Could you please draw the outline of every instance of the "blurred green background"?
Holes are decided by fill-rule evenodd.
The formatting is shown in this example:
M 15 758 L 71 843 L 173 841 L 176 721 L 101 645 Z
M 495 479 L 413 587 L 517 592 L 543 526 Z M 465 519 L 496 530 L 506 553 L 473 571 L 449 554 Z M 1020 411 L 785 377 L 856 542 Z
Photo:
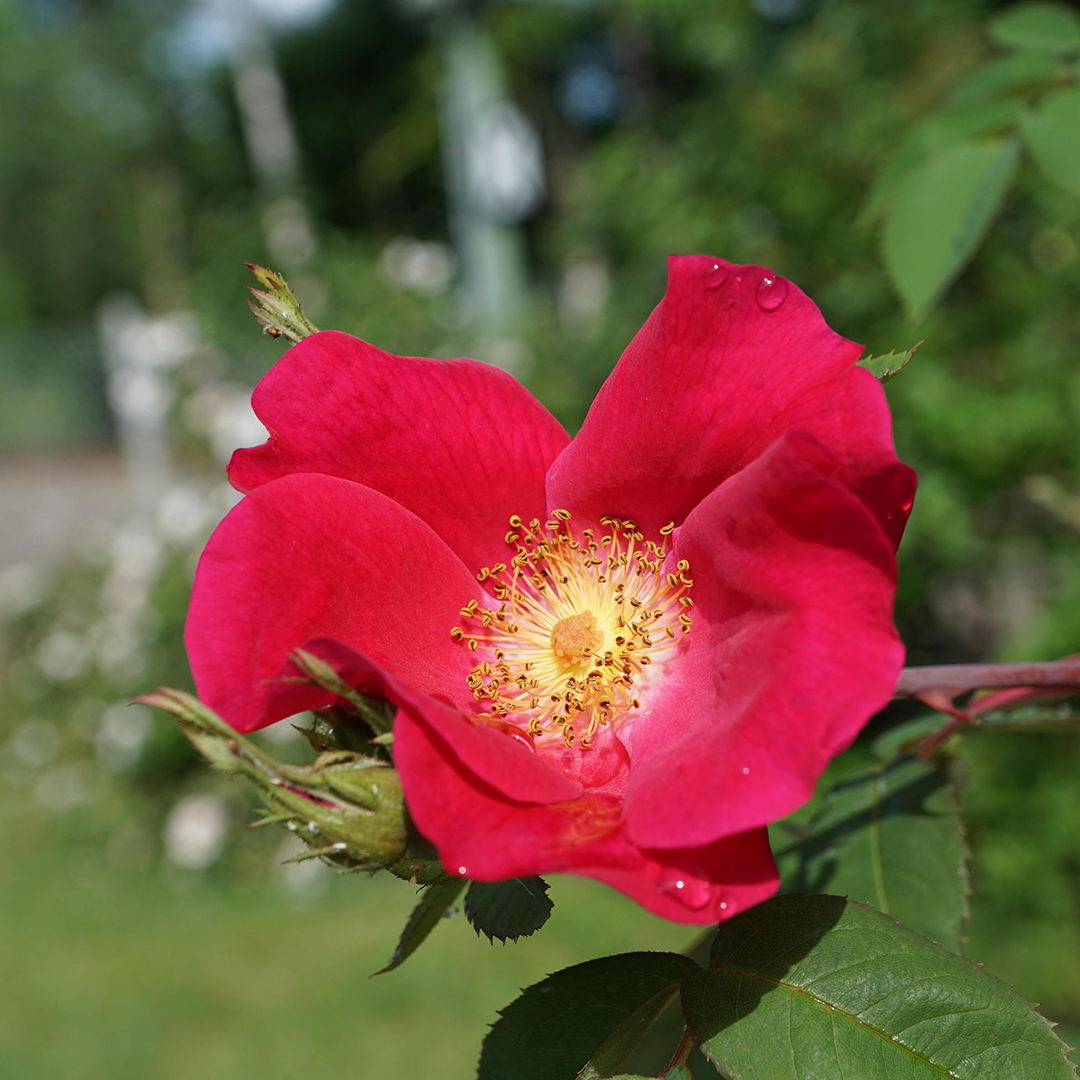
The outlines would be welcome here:
M 203 768 L 167 720 L 124 703 L 159 683 L 190 687 L 180 636 L 195 555 L 234 497 L 221 480 L 229 451 L 262 439 L 246 398 L 281 346 L 261 336 L 244 303 L 248 259 L 284 271 L 316 324 L 350 330 L 398 354 L 479 356 L 517 373 L 572 430 L 623 347 L 663 292 L 666 253 L 701 251 L 771 267 L 811 293 L 833 327 L 879 354 L 928 338 L 911 367 L 889 387 L 900 452 L 922 478 L 904 547 L 898 617 L 913 663 L 1056 657 L 1080 651 L 1080 205 L 1027 167 L 972 263 L 928 318 L 910 324 L 883 269 L 877 234 L 858 218 L 873 180 L 899 141 L 995 52 L 984 26 L 1004 5 L 972 0 L 490 0 L 0 0 L 0 1018 L 0 1075 L 23 1078 L 288 1078 L 315 1074 L 470 1077 L 486 1027 L 520 987 L 559 967 L 615 950 L 683 947 L 694 938 L 591 882 L 556 880 L 554 919 L 530 942 L 492 947 L 455 919 L 398 972 L 367 981 L 386 960 L 415 897 L 406 884 L 283 865 L 289 836 L 246 832 L 248 793 Z M 974 887 L 969 952 L 1071 1029 L 1080 1029 L 1080 740 L 995 734 L 964 747 Z M 296 749 L 289 729 L 263 735 L 278 754 Z

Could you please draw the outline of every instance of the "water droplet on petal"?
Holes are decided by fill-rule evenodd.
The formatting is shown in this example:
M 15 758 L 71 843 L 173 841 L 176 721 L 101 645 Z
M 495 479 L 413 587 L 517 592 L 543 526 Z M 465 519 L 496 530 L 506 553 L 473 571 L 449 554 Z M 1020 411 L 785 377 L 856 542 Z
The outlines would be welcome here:
M 705 285 L 707 289 L 712 290 L 719 289 L 729 277 L 727 269 L 718 263 L 714 263 L 707 271 L 705 277 Z
M 737 912 L 737 905 L 734 900 L 720 900 L 715 907 L 715 912 L 720 919 L 726 919 L 731 917 Z
M 459 866 L 458 871 L 459 875 L 464 876 L 466 873 L 466 866 Z
M 759 284 L 756 294 L 757 304 L 764 312 L 773 312 L 780 308 L 787 298 L 790 286 L 786 279 L 776 276 L 766 275 Z
M 528 748 L 531 752 L 535 753 L 536 749 L 532 738 L 524 731 L 515 725 L 505 721 L 489 720 L 489 726 L 490 726 L 500 731 L 515 742 Z
M 750 768 L 747 766 L 743 766 L 741 771 L 744 776 L 750 774 Z
M 670 895 L 688 908 L 697 910 L 707 905 L 711 896 L 711 887 L 708 883 L 677 870 L 667 869 L 662 872 L 658 884 L 660 891 Z

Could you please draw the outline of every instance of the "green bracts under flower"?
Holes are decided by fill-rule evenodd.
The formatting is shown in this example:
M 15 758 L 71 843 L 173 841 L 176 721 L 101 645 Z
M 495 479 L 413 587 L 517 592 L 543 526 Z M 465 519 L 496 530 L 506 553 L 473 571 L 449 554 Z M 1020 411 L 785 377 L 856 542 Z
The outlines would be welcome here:
M 243 775 L 253 782 L 270 811 L 258 824 L 283 824 L 304 841 L 310 848 L 296 859 L 322 858 L 339 871 L 388 869 L 395 875 L 424 884 L 448 879 L 438 861 L 414 851 L 418 840 L 408 821 L 398 771 L 385 760 L 349 748 L 322 751 L 310 765 L 298 766 L 279 762 L 232 728 L 193 696 L 174 689 L 164 688 L 138 698 L 139 703 L 165 710 L 179 721 L 182 731 L 203 756 L 221 771 Z

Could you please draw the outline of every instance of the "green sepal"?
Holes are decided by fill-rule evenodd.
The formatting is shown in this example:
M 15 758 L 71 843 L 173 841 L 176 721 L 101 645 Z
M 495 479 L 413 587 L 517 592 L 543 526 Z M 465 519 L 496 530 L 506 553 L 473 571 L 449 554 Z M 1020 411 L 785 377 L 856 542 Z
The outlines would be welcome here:
M 925 337 L 905 351 L 896 351 L 876 356 L 867 357 L 859 361 L 858 365 L 865 368 L 877 377 L 882 384 L 886 384 L 898 375 L 910 362 L 916 352 L 926 340 Z
M 243 775 L 255 785 L 276 823 L 282 823 L 339 869 L 378 869 L 399 861 L 406 854 L 410 830 L 398 772 L 383 759 L 347 750 L 323 751 L 311 765 L 292 765 L 275 760 L 251 740 L 233 730 L 222 719 L 191 695 L 174 689 L 162 688 L 138 699 L 139 703 L 164 710 L 177 719 L 183 732 L 212 765 L 225 772 Z
M 268 268 L 252 263 L 244 263 L 252 272 L 263 289 L 249 288 L 252 296 L 248 303 L 264 333 L 273 338 L 284 338 L 292 343 L 296 343 L 317 332 L 316 328 L 305 315 L 295 295 L 282 275 Z
M 458 878 L 426 887 L 420 901 L 411 913 L 395 950 L 388 964 L 373 974 L 378 975 L 393 970 L 402 964 L 419 946 L 446 915 L 466 884 L 466 880 Z

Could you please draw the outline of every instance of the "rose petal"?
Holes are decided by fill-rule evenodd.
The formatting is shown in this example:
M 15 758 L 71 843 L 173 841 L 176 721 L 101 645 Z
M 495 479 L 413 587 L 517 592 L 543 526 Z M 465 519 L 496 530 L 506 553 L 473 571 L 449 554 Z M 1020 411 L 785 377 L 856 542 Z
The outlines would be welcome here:
M 472 772 L 426 720 L 408 707 L 401 710 L 395 724 L 395 761 L 401 773 L 409 811 L 421 832 L 434 844 L 446 868 L 477 880 L 497 880 L 542 873 L 568 872 L 593 877 L 611 885 L 662 917 L 691 924 L 711 924 L 771 895 L 779 884 L 764 830 L 732 837 L 698 850 L 644 852 L 629 842 L 622 826 L 621 798 L 588 790 L 579 798 L 545 806 L 512 802 Z
M 580 433 L 552 465 L 547 480 L 549 505 L 566 508 L 589 522 L 605 514 L 630 517 L 649 534 L 671 520 L 679 522 L 720 483 L 750 463 L 787 431 L 807 430 L 834 453 L 838 478 L 861 494 L 898 544 L 914 494 L 914 474 L 895 460 L 889 413 L 881 385 L 869 372 L 855 365 L 864 349 L 832 332 L 811 300 L 790 282 L 781 306 L 766 311 L 759 302 L 759 286 L 771 272 L 757 266 L 740 266 L 703 256 L 671 257 L 666 295 L 629 346 L 594 401 Z
M 505 558 L 504 536 L 512 513 L 528 518 L 545 516 L 544 473 L 569 440 L 564 430 L 534 397 L 509 374 L 493 366 L 466 359 L 442 360 L 394 356 L 347 334 L 325 330 L 306 339 L 286 353 L 256 387 L 251 405 L 271 435 L 263 446 L 236 451 L 228 468 L 232 484 L 245 493 L 281 476 L 301 472 L 322 473 L 356 481 L 395 499 L 430 525 L 473 571 Z
M 527 737 L 498 729 L 476 720 L 472 714 L 421 692 L 365 656 L 334 639 L 320 638 L 304 643 L 302 648 L 328 663 L 345 683 L 364 693 L 380 697 L 420 717 L 459 760 L 481 780 L 511 799 L 540 804 L 564 801 L 581 795 L 582 786 L 535 753 Z M 300 671 L 290 660 L 283 668 L 280 679 L 267 688 L 271 702 L 288 700 Z
M 689 559 L 693 581 L 693 625 L 684 650 L 666 661 L 644 699 L 643 716 L 619 733 L 632 754 L 631 780 L 627 795 L 628 830 L 635 843 L 654 847 L 698 845 L 777 820 L 807 800 L 828 759 L 848 746 L 865 722 L 890 699 L 905 655 L 892 623 L 895 565 L 890 540 L 860 499 L 828 475 L 831 463 L 825 450 L 807 435 L 791 435 L 721 486 L 688 517 L 677 538 L 673 557 Z
M 268 680 L 276 678 L 289 652 L 316 636 L 331 636 L 361 651 L 426 693 L 442 693 L 463 706 L 473 701 L 465 682 L 472 655 L 449 635 L 464 604 L 483 597 L 474 576 L 427 524 L 386 496 L 348 480 L 314 474 L 296 474 L 265 484 L 244 498 L 219 525 L 199 561 L 184 638 L 200 697 L 239 731 L 251 731 L 289 715 L 280 701 L 271 709 L 266 694 Z M 307 689 L 292 702 L 302 709 L 325 703 L 326 695 Z

